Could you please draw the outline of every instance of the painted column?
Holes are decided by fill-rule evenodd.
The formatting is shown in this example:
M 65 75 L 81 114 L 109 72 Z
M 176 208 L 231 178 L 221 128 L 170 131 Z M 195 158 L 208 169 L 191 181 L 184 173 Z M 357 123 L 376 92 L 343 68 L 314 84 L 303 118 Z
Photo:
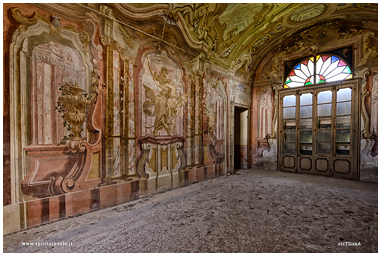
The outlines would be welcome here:
M 119 96 L 119 53 L 110 46 L 107 46 L 107 78 L 106 113 L 106 180 L 106 184 L 109 182 L 111 177 L 119 176 L 120 172 L 120 154 L 119 156 L 120 148 L 120 139 L 119 135 L 120 131 L 119 120 L 119 108 L 118 104 Z
M 186 141 L 187 147 L 187 166 L 193 166 L 194 164 L 194 145 L 195 145 L 194 141 L 194 137 L 195 131 L 194 133 L 195 115 L 195 105 L 194 107 L 195 99 L 195 80 L 193 76 L 189 76 L 188 99 L 188 113 L 187 118 L 188 116 L 187 129 Z
M 195 101 L 195 148 L 194 155 L 195 153 L 194 164 L 198 165 L 202 165 L 203 161 L 203 156 L 202 151 L 203 147 L 202 136 L 202 109 L 203 87 L 202 73 L 198 72 L 196 73 L 195 90 L 196 94 Z
M 125 78 L 128 79 L 128 91 L 127 95 L 128 109 L 125 110 L 128 111 L 128 119 L 127 123 L 128 137 L 128 176 L 132 176 L 136 175 L 136 165 L 135 167 L 136 153 L 135 149 L 136 147 L 136 133 L 135 110 L 135 94 L 134 71 L 134 65 L 130 63 L 126 66 L 126 71 L 128 74 Z
M 378 73 L 375 71 L 373 71 L 372 74 L 372 80 L 371 99 L 371 118 L 370 131 L 371 133 L 375 132 L 377 135 L 378 131 Z

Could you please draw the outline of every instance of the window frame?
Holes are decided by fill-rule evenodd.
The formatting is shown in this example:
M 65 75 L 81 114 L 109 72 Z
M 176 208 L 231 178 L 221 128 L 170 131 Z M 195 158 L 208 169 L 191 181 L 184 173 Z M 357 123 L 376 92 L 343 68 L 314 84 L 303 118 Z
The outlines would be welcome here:
M 285 88 L 286 80 L 289 75 L 296 66 L 304 61 L 304 60 L 312 58 L 314 59 L 314 77 L 316 74 L 316 56 L 329 55 L 337 57 L 345 61 L 345 62 L 350 69 L 351 70 L 352 78 L 329 82 L 319 83 L 322 84 L 327 84 L 339 82 L 354 79 L 355 75 L 353 67 L 353 45 L 347 46 L 328 51 L 325 51 L 313 54 L 303 56 L 303 57 L 287 60 L 284 62 L 283 69 L 284 67 L 282 89 L 301 88 L 305 87 L 305 85 L 301 86 Z M 319 85 L 320 84 L 315 82 L 307 87 Z M 288 68 L 285 66 L 289 66 Z

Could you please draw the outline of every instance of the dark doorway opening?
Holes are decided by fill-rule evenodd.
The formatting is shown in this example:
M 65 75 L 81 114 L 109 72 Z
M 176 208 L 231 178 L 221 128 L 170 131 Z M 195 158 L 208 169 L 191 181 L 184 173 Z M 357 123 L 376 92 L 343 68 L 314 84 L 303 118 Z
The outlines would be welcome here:
M 248 169 L 248 114 L 249 112 L 247 108 L 235 107 L 234 110 L 234 169 L 243 168 Z

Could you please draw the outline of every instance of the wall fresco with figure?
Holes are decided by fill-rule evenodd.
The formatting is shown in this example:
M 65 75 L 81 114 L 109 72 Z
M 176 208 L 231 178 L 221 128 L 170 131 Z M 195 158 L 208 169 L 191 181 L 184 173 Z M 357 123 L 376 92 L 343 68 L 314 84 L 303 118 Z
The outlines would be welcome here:
M 141 60 L 142 68 L 139 73 L 140 78 L 139 87 L 140 131 L 140 136 L 138 143 L 141 147 L 143 154 L 138 163 L 138 173 L 140 176 L 140 183 L 151 193 L 158 190 L 167 189 L 180 184 L 184 182 L 184 177 L 180 173 L 186 165 L 186 162 L 183 148 L 185 139 L 184 136 L 184 106 L 187 102 L 188 96 L 185 92 L 182 68 L 168 57 L 165 51 L 158 54 L 150 54 L 144 53 Z
M 211 79 L 206 84 L 204 91 L 204 108 L 203 108 L 205 119 L 203 134 L 204 144 L 204 162 L 211 164 L 212 163 L 222 163 L 225 159 L 227 153 L 226 152 L 227 124 L 226 120 L 227 110 L 226 82 L 224 82 L 225 79 L 216 75 L 211 75 Z
M 5 44 L 9 69 L 4 103 L 9 104 L 8 140 L 10 159 L 4 175 L 9 178 L 4 184 L 4 213 L 5 219 L 4 232 L 7 233 L 111 206 L 164 190 L 227 174 L 227 113 L 228 98 L 226 92 L 229 78 L 218 78 L 196 53 L 188 54 L 166 45 L 160 45 L 153 39 L 139 38 L 134 30 L 130 30 L 115 21 L 114 11 L 103 5 L 98 6 L 104 17 L 90 12 L 80 14 L 82 21 L 75 21 L 27 4 L 5 5 L 8 14 L 6 24 L 13 24 L 4 31 L 9 34 Z M 168 37 L 179 38 L 178 31 L 167 30 Z
M 142 5 L 110 3 L 62 4 L 37 3 L 25 4 L 3 4 L 4 29 L 3 34 L 4 71 L 3 104 L 3 150 L 3 233 L 7 234 L 119 204 L 165 190 L 179 187 L 234 172 L 235 144 L 239 147 L 240 168 L 252 167 L 277 170 L 279 149 L 279 93 L 282 89 L 285 63 L 309 54 L 331 50 L 333 44 L 339 46 L 353 46 L 354 77 L 360 81 L 359 103 L 361 157 L 360 161 L 361 179 L 372 181 L 378 162 L 378 98 L 377 35 L 374 21 L 359 24 L 336 21 L 323 25 L 314 20 L 331 13 L 326 12 L 306 18 L 289 20 L 291 9 L 272 4 L 247 4 L 245 8 L 229 4 L 156 4 Z M 234 113 L 236 108 L 245 109 L 244 136 L 246 146 L 235 135 Z M 355 4 L 352 8 L 373 18 L 375 11 Z M 288 17 L 282 24 L 265 19 L 275 16 Z M 252 17 L 240 25 L 236 13 Z M 341 13 L 349 13 L 347 7 L 337 7 Z M 265 23 L 264 30 L 252 28 L 261 26 Z
M 184 127 L 183 126 L 184 112 L 183 107 L 187 100 L 187 96 L 184 92 L 183 76 L 182 71 L 176 64 L 167 57 L 165 52 L 159 55 L 143 55 L 143 61 L 142 77 L 140 93 L 140 108 L 143 110 L 141 114 L 142 122 L 142 135 L 153 134 L 154 136 L 167 135 L 169 136 L 177 134 L 183 136 Z

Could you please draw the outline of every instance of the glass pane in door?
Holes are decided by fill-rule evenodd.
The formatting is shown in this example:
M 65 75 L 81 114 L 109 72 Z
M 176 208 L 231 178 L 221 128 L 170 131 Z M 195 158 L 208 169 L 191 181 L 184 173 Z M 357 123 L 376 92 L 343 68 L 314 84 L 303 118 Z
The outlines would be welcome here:
M 336 118 L 336 135 L 335 139 L 336 147 L 336 154 L 341 155 L 350 155 L 351 135 L 351 110 L 352 100 L 351 102 L 352 94 L 352 88 L 345 88 L 337 90 Z
M 312 145 L 312 131 L 301 131 L 300 134 L 300 143 L 307 143 Z
M 296 146 L 296 96 L 294 95 L 288 95 L 284 97 L 283 98 L 283 139 L 282 137 L 283 143 L 283 147 L 282 152 L 286 154 L 295 154 Z
M 317 140 L 320 141 L 328 141 L 328 143 L 331 139 L 331 129 L 319 129 L 317 132 Z
M 341 103 L 337 103 L 337 115 L 350 115 L 351 113 L 351 102 L 345 102 Z
M 316 154 L 331 154 L 331 144 L 332 136 L 331 138 L 332 118 L 332 91 L 328 90 L 329 91 L 323 91 L 319 92 L 317 98 L 318 98 L 317 103 L 317 123 L 316 146 Z
M 300 107 L 300 118 L 303 118 L 312 117 L 312 106 L 302 106 L 304 107 Z
M 336 127 L 339 128 L 350 128 L 351 124 L 351 116 L 339 116 L 337 117 L 336 118 Z
M 305 93 L 307 94 L 302 94 L 300 97 L 300 106 L 311 105 L 312 105 L 312 97 L 313 99 L 312 95 L 313 97 L 312 93 Z
M 283 136 L 284 136 L 283 139 L 284 142 L 295 142 L 296 140 L 295 131 L 284 131 Z
M 332 112 L 331 109 L 332 111 L 332 105 L 330 102 L 329 104 L 325 104 L 319 105 L 317 107 L 317 112 L 318 116 L 331 116 Z
M 327 103 L 331 103 L 332 101 L 332 91 L 328 90 L 329 91 L 323 91 L 318 94 L 318 99 L 317 103 L 320 104 Z
M 313 125 L 312 127 L 313 121 L 312 119 L 313 115 L 313 94 L 311 93 L 300 94 L 300 104 L 299 127 L 299 142 L 300 154 L 307 155 L 312 155 L 312 145 L 313 135 L 312 131 Z
M 320 154 L 331 154 L 331 142 L 319 142 L 318 140 L 317 145 L 317 153 Z
M 284 108 L 283 111 L 283 118 L 286 119 L 295 118 L 296 108 L 297 107 L 287 107 L 289 108 Z
M 288 95 L 284 97 L 283 100 L 283 107 L 297 106 L 296 105 L 296 96 L 294 95 Z
M 352 95 L 351 91 L 352 92 L 351 88 L 346 88 L 338 90 L 337 95 L 337 102 L 347 101 L 351 101 L 351 97 Z
M 290 154 L 295 154 L 295 143 L 283 143 L 283 153 Z
M 336 142 L 339 143 L 350 143 L 350 129 L 341 129 L 336 131 Z
M 309 119 L 301 119 L 299 124 L 300 130 L 312 130 L 312 118 L 307 118 Z

